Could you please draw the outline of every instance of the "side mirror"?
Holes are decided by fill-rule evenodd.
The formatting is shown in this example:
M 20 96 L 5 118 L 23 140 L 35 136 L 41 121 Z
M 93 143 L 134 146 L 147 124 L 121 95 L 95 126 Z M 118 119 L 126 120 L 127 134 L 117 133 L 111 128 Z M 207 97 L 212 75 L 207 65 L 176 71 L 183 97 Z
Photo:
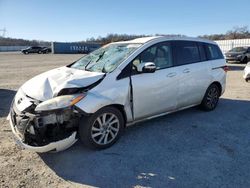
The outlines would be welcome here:
M 156 67 L 155 63 L 151 62 L 147 62 L 145 63 L 141 63 L 137 65 L 137 71 L 141 73 L 154 73 L 156 69 Z

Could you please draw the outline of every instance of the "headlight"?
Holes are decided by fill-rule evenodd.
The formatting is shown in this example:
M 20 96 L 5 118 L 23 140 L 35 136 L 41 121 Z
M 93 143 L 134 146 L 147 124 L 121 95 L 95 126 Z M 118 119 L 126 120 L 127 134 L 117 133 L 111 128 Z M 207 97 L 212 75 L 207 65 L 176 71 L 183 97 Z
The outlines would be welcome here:
M 82 94 L 78 95 L 67 95 L 56 97 L 52 99 L 45 101 L 39 104 L 35 109 L 35 111 L 46 111 L 60 109 L 72 106 L 73 105 L 80 101 L 80 100 L 86 96 L 86 94 Z
M 237 55 L 237 58 L 241 58 L 243 56 L 241 55 Z

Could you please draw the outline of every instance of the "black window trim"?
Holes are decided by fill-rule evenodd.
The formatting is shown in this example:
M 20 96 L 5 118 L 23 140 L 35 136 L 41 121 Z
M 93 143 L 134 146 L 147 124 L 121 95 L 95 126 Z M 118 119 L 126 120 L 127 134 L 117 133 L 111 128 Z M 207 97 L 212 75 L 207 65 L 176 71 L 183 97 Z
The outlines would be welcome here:
M 214 45 L 218 47 L 220 51 L 220 49 L 218 45 L 206 42 L 190 40 L 169 40 L 161 42 L 152 45 L 148 47 L 141 52 L 132 60 L 125 66 L 121 72 L 117 77 L 117 81 L 118 80 L 129 77 L 134 75 L 143 74 L 143 73 L 136 72 L 138 73 L 133 72 L 132 67 L 133 67 L 132 62 L 142 53 L 152 47 L 159 44 L 165 43 L 169 43 L 171 48 L 171 53 L 173 64 L 173 65 L 174 66 L 157 69 L 156 70 L 155 72 L 161 70 L 182 66 L 199 63 L 215 60 L 224 59 L 223 57 L 218 59 L 209 59 L 208 56 L 206 48 L 206 45 Z M 176 41 L 192 42 L 196 43 L 199 53 L 200 61 L 190 63 L 186 64 L 178 65 L 176 63 L 176 58 L 174 54 L 174 42 Z M 200 50 L 199 48 L 199 44 L 203 47 L 205 54 L 205 60 L 201 60 Z M 131 71 L 128 71 L 128 67 L 132 68 L 131 69 Z M 153 73 L 145 73 L 148 74 L 155 74 Z

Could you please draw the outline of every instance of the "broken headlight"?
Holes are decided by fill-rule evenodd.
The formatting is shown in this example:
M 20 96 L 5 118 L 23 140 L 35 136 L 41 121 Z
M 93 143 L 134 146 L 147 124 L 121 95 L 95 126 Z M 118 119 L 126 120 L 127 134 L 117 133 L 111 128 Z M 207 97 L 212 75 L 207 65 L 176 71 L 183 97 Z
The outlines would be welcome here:
M 80 100 L 86 96 L 86 94 L 79 94 L 77 95 L 66 95 L 53 98 L 43 102 L 38 105 L 35 109 L 35 111 L 47 111 L 61 109 L 72 106 L 73 105 L 80 101 Z

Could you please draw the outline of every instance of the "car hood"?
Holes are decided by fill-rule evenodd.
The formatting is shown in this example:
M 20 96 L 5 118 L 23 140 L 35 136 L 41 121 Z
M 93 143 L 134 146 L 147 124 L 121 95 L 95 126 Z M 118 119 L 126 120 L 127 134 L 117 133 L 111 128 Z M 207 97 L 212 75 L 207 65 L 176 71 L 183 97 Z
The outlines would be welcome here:
M 61 67 L 61 68 L 54 69 L 41 74 L 37 76 L 36 76 L 25 83 L 21 88 L 24 93 L 30 97 L 40 101 L 44 101 L 52 98 L 56 96 L 62 89 L 67 88 L 79 88 L 86 87 L 96 82 L 102 78 L 106 74 L 104 73 L 91 72 L 87 71 L 81 70 L 65 67 Z

